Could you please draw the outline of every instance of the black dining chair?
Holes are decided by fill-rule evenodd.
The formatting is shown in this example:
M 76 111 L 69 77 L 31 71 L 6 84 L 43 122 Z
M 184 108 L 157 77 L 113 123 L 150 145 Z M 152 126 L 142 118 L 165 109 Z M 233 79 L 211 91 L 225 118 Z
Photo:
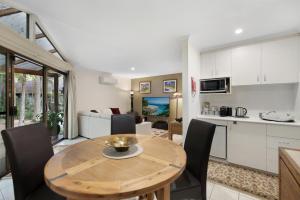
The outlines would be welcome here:
M 136 128 L 135 119 L 133 115 L 129 114 L 120 114 L 116 115 L 112 115 L 111 118 L 111 133 L 112 135 L 117 134 L 135 134 L 136 132 Z
M 13 180 L 15 200 L 64 200 L 65 198 L 55 193 L 47 187 L 44 181 L 44 168 L 48 160 L 54 155 L 51 142 L 49 130 L 41 123 L 39 124 L 35 124 L 4 130 L 1 132 L 6 149 L 8 158 L 10 165 Z
M 206 192 L 207 172 L 209 156 L 216 125 L 198 120 L 193 119 L 190 123 L 188 129 L 185 141 L 184 148 L 187 155 L 187 163 L 185 171 L 182 174 L 175 182 L 171 184 L 171 199 L 174 200 L 192 199 L 195 200 L 206 200 Z

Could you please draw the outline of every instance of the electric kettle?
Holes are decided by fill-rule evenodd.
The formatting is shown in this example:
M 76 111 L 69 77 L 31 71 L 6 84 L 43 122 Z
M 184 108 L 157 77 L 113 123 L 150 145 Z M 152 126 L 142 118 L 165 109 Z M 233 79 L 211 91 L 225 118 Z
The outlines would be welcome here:
M 236 107 L 235 109 L 236 113 L 235 116 L 238 117 L 246 117 L 247 111 L 247 109 L 243 107 Z

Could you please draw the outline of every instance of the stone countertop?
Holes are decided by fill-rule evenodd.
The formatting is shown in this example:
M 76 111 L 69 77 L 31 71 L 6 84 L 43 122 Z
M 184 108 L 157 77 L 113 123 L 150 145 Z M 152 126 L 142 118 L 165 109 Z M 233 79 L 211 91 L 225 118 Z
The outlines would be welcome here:
M 257 116 L 248 116 L 248 118 L 243 118 L 229 117 L 222 117 L 215 115 L 198 115 L 197 118 L 200 119 L 208 119 L 215 120 L 232 121 L 244 122 L 255 123 L 260 123 L 267 124 L 278 125 L 295 126 L 299 126 L 300 128 L 300 121 L 298 120 L 297 120 L 294 122 L 281 122 L 269 121 L 263 120 Z

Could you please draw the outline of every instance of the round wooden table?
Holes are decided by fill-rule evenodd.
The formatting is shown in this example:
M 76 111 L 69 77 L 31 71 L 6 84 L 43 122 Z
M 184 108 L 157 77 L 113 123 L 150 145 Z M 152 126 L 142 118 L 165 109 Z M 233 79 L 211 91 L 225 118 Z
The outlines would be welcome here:
M 45 167 L 44 173 L 46 184 L 55 192 L 69 199 L 76 200 L 120 199 L 149 194 L 156 192 L 158 199 L 170 199 L 170 185 L 184 170 L 186 163 L 186 155 L 184 149 L 180 146 L 166 139 L 161 138 L 157 136 L 148 135 L 129 135 L 136 136 L 139 144 L 143 147 L 144 151 L 139 156 L 127 159 L 115 160 L 107 158 L 102 155 L 102 151 L 105 146 L 105 141 L 109 136 L 102 137 L 91 140 L 84 141 L 69 147 L 55 155 L 50 159 Z

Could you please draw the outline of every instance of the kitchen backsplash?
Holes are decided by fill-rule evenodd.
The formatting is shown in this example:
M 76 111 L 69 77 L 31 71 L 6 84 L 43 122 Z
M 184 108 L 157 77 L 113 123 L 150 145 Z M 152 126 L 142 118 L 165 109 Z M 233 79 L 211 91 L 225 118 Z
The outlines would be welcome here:
M 245 86 L 236 86 L 232 87 L 232 94 L 220 94 L 200 95 L 201 103 L 206 101 L 210 102 L 210 106 L 229 106 L 234 107 L 241 106 L 247 108 L 250 115 L 256 115 L 260 112 L 269 111 L 274 110 L 282 112 L 288 112 L 296 114 L 298 119 L 300 116 L 297 114 L 299 107 L 298 101 L 300 101 L 300 96 L 298 88 L 298 84 L 278 84 L 274 85 L 267 85 Z

